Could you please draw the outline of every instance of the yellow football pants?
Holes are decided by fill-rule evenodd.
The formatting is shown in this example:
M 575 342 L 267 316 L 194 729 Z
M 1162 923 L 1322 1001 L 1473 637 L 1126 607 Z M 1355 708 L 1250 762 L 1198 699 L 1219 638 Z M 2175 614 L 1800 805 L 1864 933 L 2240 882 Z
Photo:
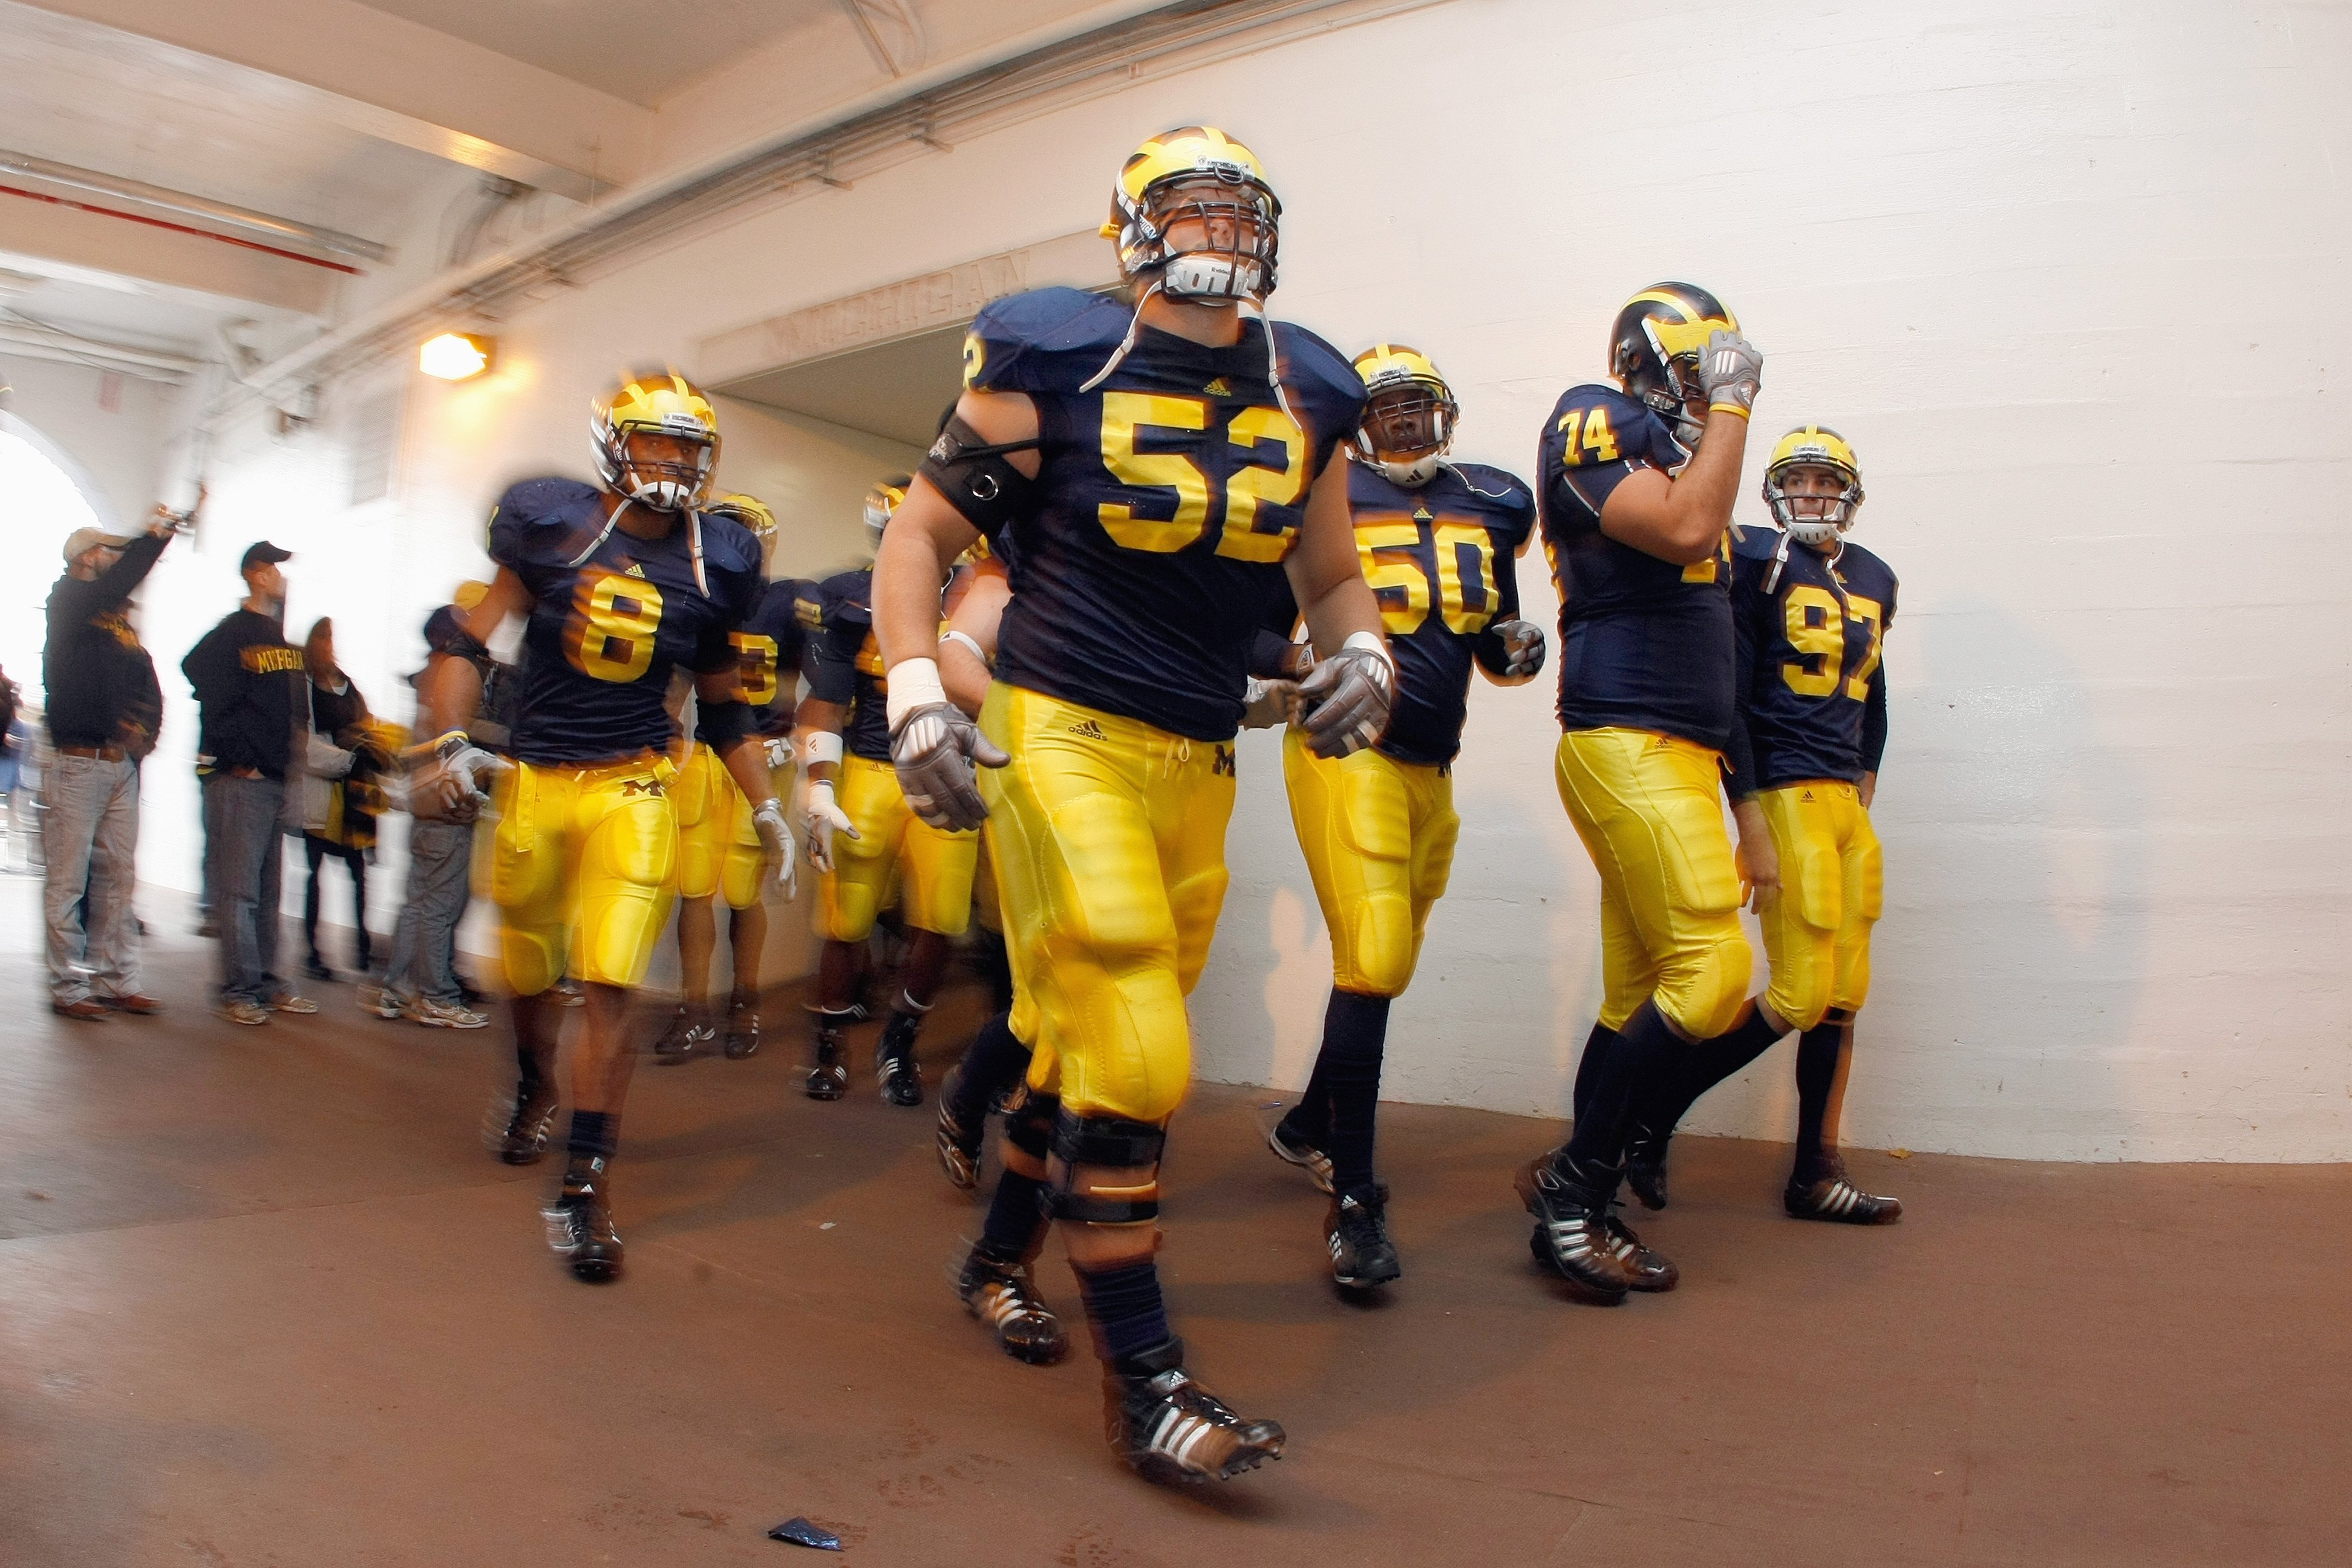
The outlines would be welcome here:
M 1307 749 L 1301 731 L 1291 729 L 1285 737 L 1284 766 L 1292 816 L 1333 944 L 1334 984 L 1340 990 L 1388 998 L 1402 994 L 1414 973 L 1430 910 L 1445 889 L 1461 823 L 1452 805 L 1452 778 L 1437 766 L 1403 763 L 1368 747 L 1339 761 L 1320 758 Z
M 751 816 L 754 808 L 714 749 L 694 742 L 673 789 L 679 830 L 678 895 L 685 900 L 703 900 L 720 893 L 730 909 L 744 910 L 760 901 L 766 858 Z M 780 800 L 789 796 L 792 769 L 771 770 L 772 793 Z
M 1664 1016 L 1695 1038 L 1711 1037 L 1731 1028 L 1746 998 L 1753 955 L 1738 919 L 1740 886 L 1721 804 L 1719 752 L 1684 740 L 1636 729 L 1603 728 L 1566 733 L 1556 751 L 1556 781 L 1563 803 L 1591 856 L 1602 886 L 1603 1025 L 1617 1029 L 1653 994 Z
M 567 972 L 582 982 L 631 988 L 640 984 L 673 899 L 678 836 L 669 788 L 677 772 L 667 759 L 650 755 L 614 763 L 580 769 L 518 763 L 497 782 L 497 823 L 490 857 L 489 896 L 500 910 L 501 945 L 509 983 L 518 995 L 537 995 Z
M 1871 930 L 1883 910 L 1883 856 L 1856 785 L 1840 781 L 1805 781 L 1759 793 L 1755 797 L 1765 816 L 1780 861 L 1780 896 L 1759 918 L 1772 977 L 1766 997 L 1774 1010 L 1799 1031 L 1815 1026 L 1831 1008 L 1859 1011 L 1869 993 Z
M 870 935 L 877 915 L 897 892 L 907 925 L 950 937 L 962 933 L 970 921 L 979 837 L 977 831 L 947 832 L 929 826 L 911 812 L 891 764 L 848 754 L 843 759 L 836 783 L 836 800 L 861 837 L 836 834 L 833 841 L 834 871 L 820 873 L 815 919 L 818 933 L 826 940 L 859 943 Z
M 1016 989 L 1014 1028 L 1034 1050 L 1028 1082 L 1034 1090 L 1058 1093 L 1071 1113 L 1163 1123 L 1180 1105 L 1190 1079 L 1190 1026 L 1184 1001 L 1202 971 L 1228 881 L 1223 850 L 1235 791 L 1233 745 L 1188 740 L 1142 723 L 997 682 L 981 715 L 983 731 L 1013 759 L 1006 768 L 979 770 Z

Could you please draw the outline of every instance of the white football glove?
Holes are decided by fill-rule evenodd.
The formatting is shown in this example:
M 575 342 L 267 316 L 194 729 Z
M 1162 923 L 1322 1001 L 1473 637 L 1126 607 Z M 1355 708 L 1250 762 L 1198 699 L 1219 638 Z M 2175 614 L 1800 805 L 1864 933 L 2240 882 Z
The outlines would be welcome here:
M 771 796 L 761 803 L 753 812 L 753 825 L 761 839 L 764 853 L 776 867 L 777 885 L 787 900 L 795 897 L 797 889 L 797 854 L 794 841 L 780 799 Z
M 1010 763 L 1011 757 L 987 738 L 972 717 L 946 698 L 935 659 L 909 658 L 889 668 L 888 714 L 892 761 L 909 807 L 929 826 L 947 831 L 974 830 L 987 818 L 987 807 L 979 792 L 975 766 L 1003 767 Z
M 478 816 L 488 799 L 482 786 L 488 779 L 511 769 L 513 763 L 475 745 L 462 731 L 450 731 L 425 747 L 414 748 L 407 755 L 412 766 L 409 791 L 412 813 L 427 820 L 470 822 Z
M 763 739 L 767 764 L 772 770 L 790 767 L 797 758 L 792 740 L 784 736 L 774 736 Z
M 835 868 L 831 846 L 837 832 L 856 840 L 862 837 L 845 813 L 835 803 L 833 781 L 816 778 L 809 783 L 803 807 L 803 821 L 809 860 L 822 873 L 831 873 Z
M 1338 654 L 1319 662 L 1298 687 L 1298 697 L 1305 708 L 1304 726 L 1309 749 L 1324 758 L 1342 758 L 1374 742 L 1386 727 L 1394 693 L 1395 675 L 1392 658 L 1378 633 L 1360 632 L 1351 635 Z
M 1759 350 L 1737 331 L 1719 329 L 1711 333 L 1699 362 L 1699 383 L 1711 406 L 1729 406 L 1748 415 L 1760 387 L 1763 357 Z
M 1506 661 L 1504 677 L 1510 679 L 1531 678 L 1543 668 L 1547 656 L 1547 643 L 1543 628 L 1532 623 L 1517 618 L 1494 624 L 1489 629 L 1498 634 L 1502 641 Z

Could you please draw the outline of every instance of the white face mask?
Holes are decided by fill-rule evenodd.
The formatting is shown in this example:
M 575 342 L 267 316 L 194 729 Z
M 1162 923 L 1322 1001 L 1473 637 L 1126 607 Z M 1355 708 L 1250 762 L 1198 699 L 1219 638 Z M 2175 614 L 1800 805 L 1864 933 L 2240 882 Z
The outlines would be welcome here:
M 1420 488 L 1435 476 L 1442 463 L 1442 452 L 1433 450 L 1408 461 L 1399 461 L 1377 458 L 1371 459 L 1372 466 L 1391 481 L 1404 488 Z

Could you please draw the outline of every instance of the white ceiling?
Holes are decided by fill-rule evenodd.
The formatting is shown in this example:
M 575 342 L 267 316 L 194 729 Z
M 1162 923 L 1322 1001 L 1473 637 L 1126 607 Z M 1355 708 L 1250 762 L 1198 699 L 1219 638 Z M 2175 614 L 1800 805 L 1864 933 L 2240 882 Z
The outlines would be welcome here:
M 654 108 L 683 85 L 727 65 L 742 53 L 803 25 L 843 15 L 842 0 L 360 0 L 367 7 L 415 22 L 639 105 Z

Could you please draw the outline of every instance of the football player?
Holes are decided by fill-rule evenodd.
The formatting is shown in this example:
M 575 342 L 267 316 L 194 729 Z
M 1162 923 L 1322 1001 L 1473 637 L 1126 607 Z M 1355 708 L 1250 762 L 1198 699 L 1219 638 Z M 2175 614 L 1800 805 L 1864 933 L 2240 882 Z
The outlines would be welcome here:
M 764 850 L 751 816 L 754 808 L 719 758 L 698 703 L 698 721 L 674 789 L 680 834 L 677 931 L 683 1001 L 654 1050 L 665 1065 L 683 1064 L 719 1037 L 716 1014 L 709 992 L 717 931 L 714 900 L 722 893 L 729 907 L 733 977 L 722 1050 L 730 1060 L 754 1056 L 760 1042 L 760 971 L 769 922 L 761 893 Z M 771 510 L 754 497 L 732 493 L 711 502 L 703 515 L 729 518 L 744 525 L 760 542 L 763 571 L 755 603 L 741 628 L 729 636 L 738 656 L 739 698 L 753 711 L 752 731 L 763 748 L 770 783 L 765 797 L 791 798 L 794 753 L 792 742 L 803 641 L 795 604 L 805 584 L 793 580 L 767 581 L 764 571 L 773 555 L 778 525 Z M 789 846 L 779 883 L 787 900 L 795 893 L 796 876 Z
M 1518 1173 L 1520 1197 L 1536 1217 L 1531 1249 L 1588 1299 L 1613 1304 L 1630 1289 L 1668 1290 L 1679 1275 L 1613 1214 L 1633 1104 L 1676 1068 L 1681 1052 L 1742 1025 L 1752 956 L 1738 916 L 1742 891 L 1722 813 L 1720 770 L 1734 710 L 1728 524 L 1762 361 L 1728 310 L 1705 289 L 1669 281 L 1638 292 L 1617 312 L 1608 348 L 1615 387 L 1580 384 L 1562 395 L 1540 434 L 1540 522 L 1561 599 L 1557 788 L 1601 880 L 1604 1000 L 1580 1066 L 1571 1139 Z
M 931 1009 L 956 937 L 969 925 L 978 842 L 976 831 L 943 831 L 914 814 L 891 766 L 887 707 L 888 687 L 869 605 L 873 569 L 863 568 L 833 576 L 803 596 L 800 614 L 809 629 L 809 693 L 800 710 L 809 784 L 803 809 L 810 858 L 819 872 L 816 926 L 823 940 L 814 1018 L 814 1061 L 805 1083 L 810 1099 L 836 1100 L 845 1092 L 848 1074 L 840 1051 L 843 1030 L 865 1016 L 856 1002 L 859 956 L 897 879 L 902 919 L 912 938 L 877 1052 L 876 1071 L 882 1098 L 898 1106 L 920 1105 L 924 1088 L 913 1050 L 923 1018 Z M 864 504 L 866 525 L 877 548 L 912 479 L 902 474 L 876 484 Z M 939 584 L 931 595 L 934 638 L 940 616 Z
M 729 637 L 741 626 L 761 579 L 760 543 L 740 523 L 697 510 L 719 452 L 717 416 L 703 394 L 673 372 L 634 374 L 592 406 L 599 487 L 559 478 L 528 480 L 507 490 L 490 520 L 488 552 L 499 569 L 488 594 L 460 619 L 461 639 L 434 655 L 423 691 L 439 739 L 415 750 L 413 791 L 464 801 L 489 760 L 464 734 L 481 697 L 475 656 L 509 614 L 525 616 L 526 675 L 510 740 L 512 768 L 500 777 L 489 873 L 515 1025 L 519 1086 L 496 1152 L 512 1164 L 539 1159 L 558 1104 L 553 1077 L 560 1011 L 548 991 L 568 968 L 587 995 L 572 1064 L 568 1168 L 549 1220 L 551 1242 L 583 1280 L 609 1280 L 621 1269 L 624 1247 L 612 1221 L 607 1178 L 635 1056 L 625 1037 L 630 991 L 640 983 L 675 893 L 677 828 L 671 798 L 673 725 L 665 700 L 674 668 L 693 670 L 705 734 L 747 798 L 771 864 L 784 867 L 789 831 L 739 686 L 740 653 Z
M 1260 313 L 1275 281 L 1279 205 L 1254 153 L 1216 130 L 1191 125 L 1146 141 L 1119 172 L 1108 225 L 1132 303 L 1057 288 L 1008 297 L 983 310 L 966 342 L 965 393 L 883 543 L 877 571 L 877 616 L 888 671 L 891 751 L 910 805 L 942 826 L 988 825 L 1031 1059 L 1031 1094 L 1057 1098 L 1044 1194 L 1061 1227 L 1105 1372 L 1107 1429 L 1118 1457 L 1149 1477 L 1228 1478 L 1282 1452 L 1280 1426 L 1238 1415 L 1192 1379 L 1168 1319 L 1154 1263 L 1164 1130 L 1190 1081 L 1186 996 L 1200 974 L 1227 882 L 1223 855 L 1251 642 L 1286 574 L 1321 659 L 1301 689 L 1310 745 L 1334 757 L 1368 746 L 1385 724 L 1395 672 L 1357 561 L 1338 449 L 1360 422 L 1362 385 L 1347 362 L 1314 335 Z M 937 664 L 936 585 L 950 563 L 980 534 L 1008 540 L 1012 595 L 1001 623 L 995 679 L 977 725 L 947 698 Z
M 1790 1029 L 1801 1031 L 1797 1068 L 1801 1115 L 1795 1163 L 1783 1204 L 1791 1216 L 1852 1224 L 1891 1224 L 1901 1216 L 1901 1202 L 1854 1188 L 1837 1154 L 1837 1107 L 1851 1048 L 1853 1019 L 1868 994 L 1870 931 L 1882 909 L 1882 855 L 1868 816 L 1887 731 L 1882 641 L 1895 610 L 1896 577 L 1880 558 L 1845 540 L 1864 497 L 1856 455 L 1838 432 L 1812 424 L 1787 432 L 1773 448 L 1762 489 L 1775 530 L 1747 532 L 1736 545 L 1733 563 L 1738 710 L 1727 752 L 1743 876 L 1749 882 L 1770 965 L 1770 986 L 1755 1005 L 1763 1024 L 1689 1052 L 1680 1081 L 1652 1108 L 1638 1111 L 1628 1151 L 1628 1184 L 1649 1207 L 1664 1207 L 1666 1140 L 1691 1103 Z
M 1404 345 L 1379 344 L 1354 360 L 1369 397 L 1349 456 L 1348 485 L 1357 547 L 1398 665 L 1398 693 L 1386 731 L 1374 746 L 1337 760 L 1317 756 L 1295 728 L 1285 736 L 1285 772 L 1292 814 L 1333 945 L 1334 979 L 1319 1051 L 1305 1095 L 1268 1135 L 1276 1154 L 1310 1171 L 1331 1198 L 1323 1228 L 1338 1285 L 1370 1289 L 1399 1279 L 1402 1266 L 1385 1223 L 1386 1185 L 1374 1176 L 1375 1115 L 1390 1004 L 1411 982 L 1430 909 L 1444 891 L 1460 824 L 1452 804 L 1452 768 L 1460 747 L 1473 664 L 1501 685 L 1532 680 L 1546 658 L 1543 630 L 1519 617 L 1515 563 L 1534 530 L 1536 500 L 1522 481 L 1498 468 L 1445 462 L 1459 409 L 1446 381 L 1425 355 Z

